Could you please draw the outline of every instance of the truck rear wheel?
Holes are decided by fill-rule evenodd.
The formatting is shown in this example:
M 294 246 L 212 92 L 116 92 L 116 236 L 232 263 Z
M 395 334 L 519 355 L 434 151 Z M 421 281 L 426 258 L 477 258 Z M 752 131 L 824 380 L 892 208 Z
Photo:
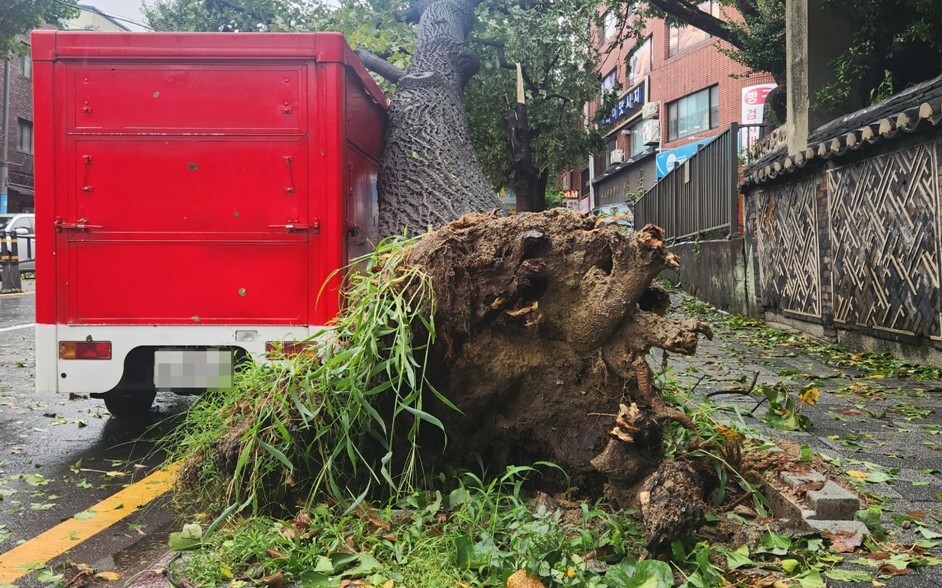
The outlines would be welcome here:
M 149 347 L 139 347 L 131 350 L 125 359 L 123 375 L 117 386 L 100 396 L 104 401 L 107 409 L 110 414 L 119 419 L 134 420 L 141 420 L 148 414 L 156 396 L 156 389 L 154 385 L 154 349 Z
M 148 414 L 156 396 L 156 390 L 121 390 L 117 389 L 106 393 L 103 397 L 106 408 L 111 415 L 119 419 L 140 419 Z

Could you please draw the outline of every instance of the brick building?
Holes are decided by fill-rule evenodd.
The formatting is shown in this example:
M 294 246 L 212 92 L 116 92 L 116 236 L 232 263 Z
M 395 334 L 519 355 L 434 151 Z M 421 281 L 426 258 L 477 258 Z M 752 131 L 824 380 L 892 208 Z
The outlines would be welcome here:
M 4 64 L 0 71 L 0 88 L 4 87 L 6 75 L 9 75 L 9 107 L 8 132 L 6 136 L 8 173 L 7 196 L 6 202 L 0 201 L 0 213 L 32 212 L 34 207 L 32 85 L 32 63 L 28 54 Z M 64 30 L 115 31 L 130 30 L 110 16 L 91 6 L 79 4 L 79 14 L 74 18 L 63 23 Z M 3 111 L 3 93 L 0 89 L 0 118 Z M 28 43 L 28 36 L 23 36 L 24 45 Z
M 608 51 L 616 32 L 616 16 L 608 12 L 596 38 L 603 56 L 599 71 L 601 82 L 599 99 L 586 106 L 590 121 L 602 106 L 602 94 L 610 93 L 617 97 L 616 106 L 606 115 L 602 130 L 607 149 L 580 169 L 572 170 L 561 177 L 561 187 L 582 200 L 579 206 L 570 200 L 570 206 L 582 208 L 618 204 L 632 199 L 649 188 L 670 169 L 696 151 L 697 146 L 726 130 L 733 121 L 742 124 L 761 122 L 761 106 L 774 81 L 769 74 L 746 75 L 749 70 L 719 51 L 727 44 L 693 27 L 674 27 L 659 19 L 650 19 L 645 26 L 645 41 L 637 47 L 634 38 Z M 716 2 L 707 1 L 700 4 L 700 8 L 724 19 L 738 18 Z
M 7 125 L 6 146 L 8 171 L 7 198 L 6 202 L 0 202 L 0 212 L 33 212 L 33 150 L 32 83 L 32 63 L 28 55 L 5 62 L 0 72 L 0 87 L 8 87 L 9 103 L 9 113 Z M 0 112 L 2 112 L 3 97 L 0 93 Z

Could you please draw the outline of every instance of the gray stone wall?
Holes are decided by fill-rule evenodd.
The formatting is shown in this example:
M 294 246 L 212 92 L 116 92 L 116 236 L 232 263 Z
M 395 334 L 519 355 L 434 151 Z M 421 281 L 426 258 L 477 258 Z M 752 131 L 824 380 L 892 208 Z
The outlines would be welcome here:
M 728 312 L 740 314 L 750 314 L 750 305 L 747 290 L 746 260 L 743 239 L 732 239 L 682 243 L 668 248 L 680 257 L 681 269 L 662 272 L 662 276 L 700 299 Z
M 942 364 L 942 215 L 939 190 L 942 154 L 942 139 L 898 141 L 893 149 L 862 157 L 835 160 L 801 177 L 779 182 L 768 182 L 753 190 L 746 198 L 746 249 L 754 280 L 748 291 L 757 311 L 769 319 L 873 351 L 886 351 L 908 359 Z

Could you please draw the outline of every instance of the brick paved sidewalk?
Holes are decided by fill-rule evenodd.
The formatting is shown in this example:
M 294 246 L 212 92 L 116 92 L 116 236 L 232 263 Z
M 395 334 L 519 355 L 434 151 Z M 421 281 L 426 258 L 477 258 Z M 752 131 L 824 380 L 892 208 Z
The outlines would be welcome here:
M 759 322 L 719 312 L 683 294 L 673 294 L 675 317 L 699 318 L 711 324 L 716 335 L 713 341 L 702 340 L 695 357 L 670 356 L 669 374 L 686 386 L 695 386 L 695 396 L 702 399 L 708 395 L 732 419 L 737 408 L 746 424 L 773 439 L 784 439 L 808 446 L 825 458 L 878 510 L 882 509 L 881 523 L 886 529 L 889 541 L 907 545 L 940 531 L 942 516 L 942 370 L 910 367 L 884 357 L 861 355 L 783 329 L 770 329 Z M 787 431 L 770 427 L 762 419 L 770 405 L 766 401 L 753 411 L 761 397 L 719 393 L 733 389 L 749 389 L 755 380 L 754 394 L 766 386 L 785 384 L 797 391 L 812 386 L 821 391 L 817 405 L 803 407 L 813 424 L 811 431 Z M 908 575 L 878 580 L 890 587 L 942 587 L 942 566 L 932 566 Z M 910 516 L 905 513 L 925 513 L 924 531 L 917 532 L 921 525 L 902 522 Z M 862 556 L 848 554 L 842 567 L 875 572 L 874 568 L 857 567 L 851 563 Z M 867 584 L 828 581 L 828 586 L 862 586 Z M 867 477 L 875 483 L 860 480 L 861 472 L 875 474 Z M 933 550 L 934 556 L 942 553 L 938 547 Z

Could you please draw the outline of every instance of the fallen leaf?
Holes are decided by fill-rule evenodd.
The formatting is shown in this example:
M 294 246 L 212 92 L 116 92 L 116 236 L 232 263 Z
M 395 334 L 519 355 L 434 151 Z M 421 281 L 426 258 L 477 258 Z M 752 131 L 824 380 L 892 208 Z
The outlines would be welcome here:
M 386 531 L 390 531 L 391 527 L 390 523 L 371 516 L 367 519 L 375 528 L 382 529 Z
M 840 531 L 835 533 L 824 533 L 825 537 L 831 541 L 832 550 L 837 553 L 851 553 L 862 544 L 863 538 L 861 534 L 851 531 Z
M 285 558 L 284 554 L 280 553 L 280 552 L 273 549 L 268 549 L 266 552 L 269 557 L 273 559 L 283 559 Z
M 284 583 L 284 573 L 279 571 L 271 575 L 257 580 L 255 583 L 269 586 L 271 588 L 281 588 Z
M 95 574 L 94 578 L 101 580 L 112 582 L 118 581 L 122 577 L 119 573 L 112 571 L 103 571 Z
M 847 409 L 842 409 L 838 411 L 838 413 L 847 416 L 858 416 L 862 414 L 861 410 L 853 408 L 845 408 Z
M 807 405 L 812 406 L 816 405 L 820 397 L 820 391 L 817 387 L 812 387 L 806 389 L 799 393 L 799 397 L 803 403 Z
M 891 564 L 887 564 L 879 567 L 878 573 L 892 575 L 896 576 L 903 575 L 907 575 L 911 573 L 911 570 L 907 568 L 900 569 Z
M 865 472 L 857 470 L 849 470 L 845 473 L 854 478 L 862 480 L 867 478 L 870 474 L 869 472 Z
M 733 510 L 734 513 L 740 516 L 747 518 L 757 518 L 758 515 L 756 511 L 744 505 L 737 505 Z

